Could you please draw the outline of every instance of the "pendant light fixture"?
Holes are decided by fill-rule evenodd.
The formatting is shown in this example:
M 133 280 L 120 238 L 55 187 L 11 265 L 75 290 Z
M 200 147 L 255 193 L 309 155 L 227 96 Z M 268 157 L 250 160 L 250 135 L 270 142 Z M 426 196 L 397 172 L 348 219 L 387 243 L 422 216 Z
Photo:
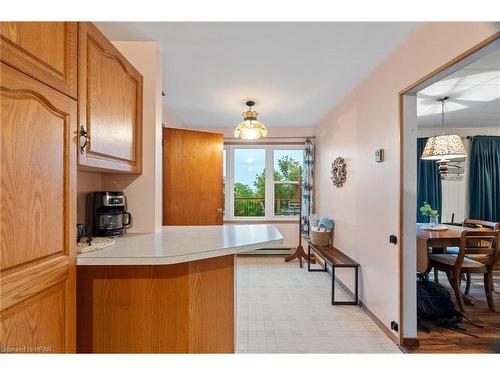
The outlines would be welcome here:
M 255 104 L 255 102 L 250 100 L 245 103 L 249 107 L 248 111 L 242 113 L 244 121 L 239 124 L 235 130 L 234 135 L 236 138 L 240 138 L 244 140 L 253 140 L 258 139 L 261 137 L 267 137 L 267 130 L 264 124 L 258 121 L 257 118 L 258 113 L 252 110 L 252 108 Z
M 459 135 L 446 135 L 444 130 L 445 124 L 445 101 L 450 98 L 446 96 L 437 100 L 441 103 L 442 109 L 441 116 L 442 134 L 438 136 L 430 137 L 427 141 L 424 149 L 421 158 L 425 160 L 429 160 L 448 161 L 448 160 L 466 157 L 466 152 L 465 147 L 461 138 Z M 443 163 L 440 163 L 441 166 Z

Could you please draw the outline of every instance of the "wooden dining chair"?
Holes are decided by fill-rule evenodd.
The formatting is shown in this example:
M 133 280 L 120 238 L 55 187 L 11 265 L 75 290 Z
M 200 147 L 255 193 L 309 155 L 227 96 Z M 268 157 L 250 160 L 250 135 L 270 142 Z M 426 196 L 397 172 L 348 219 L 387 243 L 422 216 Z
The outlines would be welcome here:
M 479 227 L 492 230 L 496 230 L 500 229 L 500 222 L 495 222 L 479 220 L 471 219 L 464 219 L 464 226 L 481 226 Z M 466 273 L 466 287 L 465 294 L 468 295 L 470 290 L 471 282 L 471 275 Z M 470 258 L 481 262 L 484 257 L 480 255 L 465 254 Z M 488 247 L 488 243 L 484 243 L 479 245 L 483 247 Z M 492 291 L 495 291 L 494 282 L 492 286 Z
M 462 226 L 483 230 L 495 230 L 500 229 L 500 222 L 495 222 L 473 219 L 465 219 Z M 471 277 L 470 273 L 465 274 L 466 278 L 466 288 L 464 294 L 468 295 L 470 291 L 471 281 Z M 477 261 L 482 262 L 484 255 L 466 254 L 466 256 Z M 489 247 L 491 243 L 487 242 L 483 243 L 479 242 L 475 244 L 469 245 L 467 246 L 472 247 Z M 447 249 L 447 253 L 458 254 L 458 248 L 452 247 Z M 493 283 L 492 289 L 494 292 L 495 288 Z
M 493 271 L 495 263 L 498 259 L 500 253 L 499 244 L 499 230 L 486 231 L 474 230 L 464 230 L 461 236 L 458 254 L 445 253 L 447 254 L 433 254 L 429 255 L 429 268 L 434 267 L 434 268 L 445 272 L 453 289 L 459 309 L 464 313 L 464 308 L 460 288 L 462 274 L 473 274 L 478 273 L 484 275 L 484 286 L 488 307 L 495 312 L 493 297 Z M 487 242 L 491 245 L 487 247 L 473 247 L 478 243 L 485 243 Z M 471 256 L 482 256 L 482 262 L 478 261 L 471 258 Z
M 464 228 L 465 227 L 478 228 L 478 227 L 482 228 L 486 228 L 491 230 L 495 230 L 500 229 L 500 222 L 494 222 L 481 220 L 471 219 L 465 219 L 463 223 Z

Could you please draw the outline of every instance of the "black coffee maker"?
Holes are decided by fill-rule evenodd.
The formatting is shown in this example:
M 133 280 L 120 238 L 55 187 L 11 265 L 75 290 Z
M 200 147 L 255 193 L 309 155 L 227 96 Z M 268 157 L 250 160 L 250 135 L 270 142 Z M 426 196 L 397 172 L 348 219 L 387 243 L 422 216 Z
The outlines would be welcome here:
M 127 228 L 132 225 L 132 215 L 127 211 L 126 198 L 123 192 L 93 192 L 88 194 L 87 199 L 87 227 L 88 235 L 96 237 L 117 236 L 125 234 Z

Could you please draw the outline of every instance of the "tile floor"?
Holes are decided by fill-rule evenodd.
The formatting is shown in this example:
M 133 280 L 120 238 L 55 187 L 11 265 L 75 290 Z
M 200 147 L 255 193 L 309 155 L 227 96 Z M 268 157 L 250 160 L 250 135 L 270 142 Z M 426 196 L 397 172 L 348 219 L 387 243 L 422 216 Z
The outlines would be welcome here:
M 359 306 L 332 306 L 330 302 L 331 279 L 329 274 L 317 272 L 307 272 L 307 265 L 301 270 L 297 262 L 285 263 L 283 256 L 239 256 L 237 263 L 237 310 L 238 320 L 237 353 L 401 353 L 398 348 L 367 315 Z M 349 299 L 340 286 L 336 290 L 336 298 Z

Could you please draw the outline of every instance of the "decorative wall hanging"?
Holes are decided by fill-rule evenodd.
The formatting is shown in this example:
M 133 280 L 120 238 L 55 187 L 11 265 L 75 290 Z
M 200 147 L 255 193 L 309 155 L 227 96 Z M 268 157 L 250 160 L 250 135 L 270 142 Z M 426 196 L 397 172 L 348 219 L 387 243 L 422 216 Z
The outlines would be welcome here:
M 346 164 L 345 160 L 341 157 L 337 157 L 331 165 L 331 179 L 333 183 L 337 188 L 342 188 L 346 180 L 347 171 L 346 168 Z

